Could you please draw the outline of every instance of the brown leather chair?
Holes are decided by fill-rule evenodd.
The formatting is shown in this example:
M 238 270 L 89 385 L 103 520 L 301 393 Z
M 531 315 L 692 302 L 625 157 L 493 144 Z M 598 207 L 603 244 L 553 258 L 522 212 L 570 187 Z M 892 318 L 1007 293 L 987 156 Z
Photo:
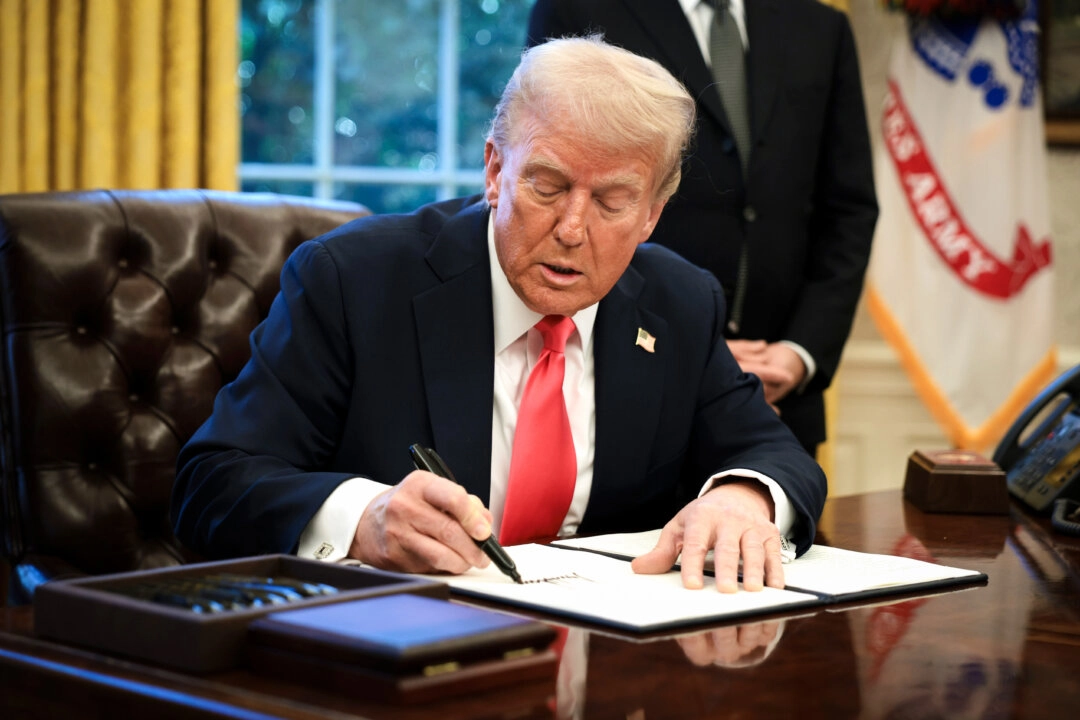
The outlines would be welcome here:
M 172 535 L 167 513 L 177 451 L 210 413 L 217 390 L 235 377 L 249 356 L 248 335 L 267 313 L 279 286 L 279 274 L 286 257 L 302 242 L 369 212 L 361 205 L 262 194 L 169 190 L 66 192 L 0 195 L 0 324 L 4 338 L 0 359 L 0 503 L 4 558 L 9 568 L 7 603 L 27 603 L 37 585 L 55 577 L 116 572 L 178 564 L 192 559 Z

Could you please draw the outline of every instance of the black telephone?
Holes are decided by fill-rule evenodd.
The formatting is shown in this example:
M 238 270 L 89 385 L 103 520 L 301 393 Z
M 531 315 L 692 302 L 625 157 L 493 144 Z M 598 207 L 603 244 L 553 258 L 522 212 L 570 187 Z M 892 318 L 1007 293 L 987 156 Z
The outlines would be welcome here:
M 1076 499 L 1080 498 L 1080 364 L 1057 378 L 1036 397 L 1010 428 L 994 453 L 993 460 L 1005 471 L 1008 490 L 1015 497 L 1037 512 L 1053 512 L 1057 521 L 1076 524 L 1075 532 L 1080 530 Z

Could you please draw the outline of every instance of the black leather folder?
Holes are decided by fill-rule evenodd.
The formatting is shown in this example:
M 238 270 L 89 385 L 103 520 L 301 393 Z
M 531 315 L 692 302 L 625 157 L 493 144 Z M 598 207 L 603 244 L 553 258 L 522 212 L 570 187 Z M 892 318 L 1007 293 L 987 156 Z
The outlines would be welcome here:
M 411 595 L 396 595 L 272 613 L 252 622 L 248 628 L 248 659 L 253 670 L 279 677 L 357 694 L 368 699 L 392 702 L 419 702 L 530 680 L 554 680 L 557 659 L 549 647 L 555 636 L 553 628 L 533 620 L 443 600 Z

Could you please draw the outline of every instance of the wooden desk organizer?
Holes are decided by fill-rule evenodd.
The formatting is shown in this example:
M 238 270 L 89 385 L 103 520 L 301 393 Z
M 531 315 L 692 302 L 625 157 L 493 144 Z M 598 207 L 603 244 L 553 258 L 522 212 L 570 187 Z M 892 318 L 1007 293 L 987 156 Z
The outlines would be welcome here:
M 904 487 L 904 498 L 923 511 L 935 513 L 1004 514 L 1009 512 L 1009 499 L 1004 471 L 996 464 L 977 453 L 965 450 L 950 450 L 930 451 L 916 450 L 909 458 Z
M 319 562 L 286 555 L 269 555 L 226 561 L 193 564 L 162 569 L 56 581 L 40 585 L 34 596 L 34 631 L 41 637 L 122 655 L 189 672 L 202 673 L 228 669 L 243 662 L 249 622 L 284 607 L 297 608 L 400 593 L 418 594 L 443 599 L 449 597 L 448 585 L 430 580 L 373 569 Z M 155 579 L 204 575 L 212 573 L 231 573 L 323 583 L 339 588 L 337 593 L 294 600 L 286 605 L 230 610 L 207 614 L 120 594 L 120 587 Z

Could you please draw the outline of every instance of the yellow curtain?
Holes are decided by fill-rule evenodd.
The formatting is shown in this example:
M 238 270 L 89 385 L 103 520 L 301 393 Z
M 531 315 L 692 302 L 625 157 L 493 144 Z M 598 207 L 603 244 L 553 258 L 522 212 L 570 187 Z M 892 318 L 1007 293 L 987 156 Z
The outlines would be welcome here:
M 97 188 L 145 189 L 198 187 L 235 190 L 239 143 L 239 120 L 236 88 L 238 0 L 0 0 L 0 193 Z

